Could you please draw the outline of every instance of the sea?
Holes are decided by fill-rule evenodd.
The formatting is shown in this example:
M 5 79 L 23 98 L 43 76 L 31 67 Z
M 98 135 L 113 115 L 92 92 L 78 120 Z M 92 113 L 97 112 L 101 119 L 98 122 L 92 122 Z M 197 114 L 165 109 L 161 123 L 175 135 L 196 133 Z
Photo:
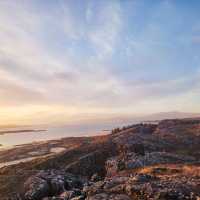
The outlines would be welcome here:
M 26 127 L 19 126 L 21 127 L 11 128 L 6 128 L 0 129 L 0 133 L 9 131 L 13 131 L 10 133 L 0 134 L 0 145 L 1 143 L 0 149 L 2 149 L 12 147 L 17 145 L 21 145 L 36 142 L 45 141 L 64 138 L 69 137 L 78 137 L 87 136 L 104 135 L 110 133 L 110 130 L 104 130 L 103 131 L 101 127 L 81 126 L 57 126 L 53 127 L 35 126 L 24 126 Z M 27 130 L 37 130 L 35 131 L 25 131 Z M 12 133 L 16 131 L 18 132 L 16 133 Z

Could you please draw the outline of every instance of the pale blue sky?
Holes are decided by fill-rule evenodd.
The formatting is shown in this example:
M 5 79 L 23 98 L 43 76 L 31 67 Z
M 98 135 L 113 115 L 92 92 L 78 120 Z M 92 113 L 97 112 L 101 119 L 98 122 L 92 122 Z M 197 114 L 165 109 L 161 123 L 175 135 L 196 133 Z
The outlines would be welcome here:
M 199 102 L 200 98 L 200 13 L 200 2 L 195 0 L 126 0 L 94 1 L 72 0 L 62 1 L 46 0 L 42 1 L 38 0 L 7 0 L 0 2 L 0 107 L 4 111 L 0 114 L 0 118 L 22 121 L 26 118 L 33 121 L 42 120 L 47 121 L 54 115 L 59 122 L 59 116 L 66 116 L 71 119 L 76 116 L 83 116 L 87 114 L 99 115 L 116 114 L 145 114 L 166 111 L 200 112 Z M 15 110 L 24 110 L 19 116 L 10 116 Z M 39 113 L 43 113 L 39 119 L 35 116 Z

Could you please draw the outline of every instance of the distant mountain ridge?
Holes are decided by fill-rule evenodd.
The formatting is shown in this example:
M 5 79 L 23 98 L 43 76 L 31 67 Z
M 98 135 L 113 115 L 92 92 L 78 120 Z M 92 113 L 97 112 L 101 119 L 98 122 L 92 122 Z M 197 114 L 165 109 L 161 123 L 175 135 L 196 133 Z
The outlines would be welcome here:
M 80 120 L 75 121 L 70 123 L 60 124 L 36 124 L 32 125 L 28 124 L 20 125 L 15 124 L 1 125 L 0 123 L 0 129 L 24 128 L 33 129 L 36 127 L 42 129 L 47 129 L 47 127 L 52 126 L 65 126 L 69 129 L 75 127 L 79 127 L 84 129 L 86 127 L 91 127 L 94 129 L 100 130 L 109 129 L 117 126 L 118 125 L 125 125 L 143 122 L 146 121 L 158 121 L 166 119 L 173 119 L 194 118 L 200 118 L 200 113 L 194 113 L 174 111 L 169 111 L 171 112 L 162 112 L 149 114 L 145 115 L 127 114 L 112 114 L 108 115 L 96 114 L 96 116 L 92 115 L 87 115 L 86 119 Z
M 200 113 L 191 113 L 183 112 L 174 111 L 170 112 L 162 112 L 149 115 L 145 116 L 144 118 L 147 118 L 149 120 L 156 120 L 171 119 L 175 119 L 190 118 L 198 118 L 200 117 Z M 144 117 L 140 117 L 142 118 Z

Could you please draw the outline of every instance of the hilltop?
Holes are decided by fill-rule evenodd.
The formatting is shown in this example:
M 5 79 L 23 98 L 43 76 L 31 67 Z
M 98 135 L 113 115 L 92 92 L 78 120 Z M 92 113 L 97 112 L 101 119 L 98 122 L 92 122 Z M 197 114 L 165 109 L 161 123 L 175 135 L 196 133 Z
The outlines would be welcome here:
M 163 120 L 156 124 L 138 124 L 116 129 L 109 135 L 92 137 L 84 137 L 77 139 L 70 138 L 72 145 L 63 152 L 16 165 L 4 167 L 0 169 L 0 192 L 1 200 L 11 199 L 14 200 L 77 200 L 143 200 L 162 200 L 183 199 L 198 200 L 200 196 L 200 119 L 183 119 Z M 64 142 L 70 142 L 66 138 Z

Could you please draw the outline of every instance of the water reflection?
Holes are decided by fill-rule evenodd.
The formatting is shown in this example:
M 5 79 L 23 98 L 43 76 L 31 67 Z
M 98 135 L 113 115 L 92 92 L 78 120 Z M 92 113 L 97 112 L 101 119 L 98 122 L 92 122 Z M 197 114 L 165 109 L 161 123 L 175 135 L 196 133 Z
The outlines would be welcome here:
M 3 146 L 0 148 L 11 147 L 9 146 L 20 145 L 35 142 L 41 141 L 45 141 L 49 140 L 58 139 L 66 137 L 70 137 L 89 136 L 102 134 L 106 134 L 108 133 L 100 130 L 102 129 L 98 128 L 94 128 L 86 127 L 82 128 L 76 127 L 70 127 L 64 126 L 62 127 L 35 127 L 32 129 L 46 129 L 46 131 L 36 132 L 30 132 L 12 133 L 8 134 L 0 135 L 0 142 Z M 28 128 L 26 127 L 25 126 L 24 130 Z M 20 128 L 16 129 L 19 130 L 19 129 Z

